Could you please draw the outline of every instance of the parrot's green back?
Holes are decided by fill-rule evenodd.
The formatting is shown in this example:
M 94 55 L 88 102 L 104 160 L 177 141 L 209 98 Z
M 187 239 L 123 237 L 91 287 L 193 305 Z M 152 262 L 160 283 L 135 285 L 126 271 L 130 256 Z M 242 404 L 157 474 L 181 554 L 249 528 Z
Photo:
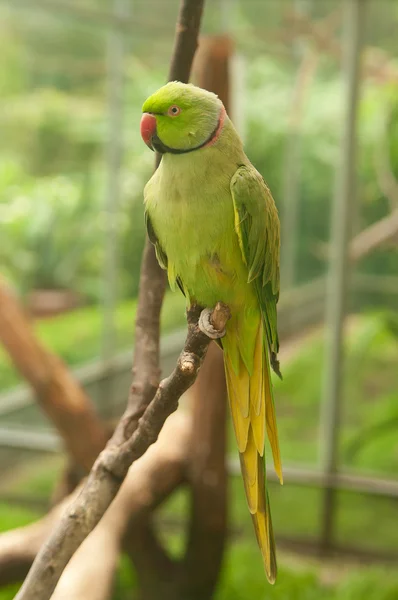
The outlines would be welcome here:
M 171 288 L 180 285 L 189 303 L 194 302 L 210 308 L 220 300 L 229 306 L 232 314 L 222 343 L 230 406 L 239 450 L 245 489 L 268 579 L 273 582 L 276 576 L 275 545 L 266 490 L 264 448 L 266 430 L 271 445 L 276 471 L 282 481 L 281 465 L 270 374 L 270 359 L 277 366 L 278 339 L 276 324 L 276 307 L 279 291 L 279 220 L 273 199 L 263 180 L 245 155 L 239 138 L 220 101 L 215 96 L 197 88 L 174 82 L 161 89 L 144 103 L 144 112 L 159 115 L 154 145 L 158 142 L 164 151 L 160 166 L 146 186 L 144 196 L 149 237 L 155 245 L 159 262 L 167 270 Z M 164 113 L 169 105 L 180 107 L 186 119 L 181 130 L 176 129 L 177 117 L 172 120 L 174 131 L 169 131 Z M 190 94 L 192 98 L 193 111 L 189 104 Z

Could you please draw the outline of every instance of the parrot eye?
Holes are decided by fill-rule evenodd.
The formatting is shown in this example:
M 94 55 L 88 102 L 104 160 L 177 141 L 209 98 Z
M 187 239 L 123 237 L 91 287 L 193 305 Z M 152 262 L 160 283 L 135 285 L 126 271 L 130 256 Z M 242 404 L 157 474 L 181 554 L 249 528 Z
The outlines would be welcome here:
M 177 105 L 173 105 L 169 107 L 168 111 L 168 115 L 174 117 L 180 114 L 181 110 Z

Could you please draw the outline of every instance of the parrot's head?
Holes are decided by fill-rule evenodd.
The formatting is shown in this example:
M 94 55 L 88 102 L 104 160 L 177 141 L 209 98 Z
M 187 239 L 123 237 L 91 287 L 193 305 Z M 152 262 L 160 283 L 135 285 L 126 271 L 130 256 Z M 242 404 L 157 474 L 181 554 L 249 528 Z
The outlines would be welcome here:
M 143 106 L 143 115 L 141 121 L 141 135 L 145 143 L 153 150 L 163 153 L 183 154 L 215 143 L 220 135 L 225 119 L 225 109 L 222 103 L 216 95 L 191 84 L 184 84 L 176 81 L 169 83 L 161 88 L 147 99 Z

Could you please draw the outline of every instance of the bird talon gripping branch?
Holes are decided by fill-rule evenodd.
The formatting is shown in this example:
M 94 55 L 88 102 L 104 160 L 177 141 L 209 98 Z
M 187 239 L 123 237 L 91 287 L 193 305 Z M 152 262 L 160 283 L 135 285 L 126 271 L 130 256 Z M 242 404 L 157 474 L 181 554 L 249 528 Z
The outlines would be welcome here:
M 226 332 L 226 328 L 224 326 L 221 330 L 215 327 L 213 319 L 213 315 L 215 311 L 218 307 L 218 304 L 215 309 L 206 308 L 202 310 L 199 318 L 198 325 L 199 329 L 206 335 L 211 339 L 215 340 L 224 337 Z

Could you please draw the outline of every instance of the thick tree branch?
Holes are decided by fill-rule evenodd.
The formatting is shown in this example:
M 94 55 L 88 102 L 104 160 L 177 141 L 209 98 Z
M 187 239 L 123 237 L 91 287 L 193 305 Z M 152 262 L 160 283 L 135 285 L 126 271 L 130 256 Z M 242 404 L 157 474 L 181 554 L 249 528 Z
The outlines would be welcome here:
M 108 600 L 111 596 L 114 578 L 120 552 L 123 541 L 138 541 L 137 548 L 138 557 L 144 556 L 143 547 L 139 545 L 144 541 L 141 530 L 141 524 L 148 525 L 147 517 L 184 479 L 185 458 L 188 450 L 189 437 L 191 429 L 191 415 L 180 411 L 168 419 L 160 434 L 157 442 L 146 452 L 144 456 L 131 467 L 119 493 L 98 525 L 79 548 L 66 568 L 53 595 L 51 600 Z M 142 566 L 137 562 L 136 567 Z
M 91 565 L 97 570 L 96 581 L 98 581 L 99 562 L 102 562 L 101 579 L 103 587 L 109 589 L 114 574 L 112 568 L 119 553 L 123 538 L 129 539 L 138 537 L 134 525 L 141 522 L 143 518 L 154 510 L 185 478 L 185 461 L 191 428 L 191 415 L 185 412 L 178 412 L 169 419 L 162 430 L 158 440 L 140 460 L 131 468 L 119 493 L 104 517 L 80 548 L 68 565 L 57 587 L 54 598 L 68 590 L 70 598 L 89 600 L 101 593 L 97 588 L 92 594 L 82 595 L 82 591 L 92 587 L 93 577 Z M 59 521 L 65 509 L 81 491 L 78 490 L 53 509 L 42 519 L 36 523 L 7 532 L 0 535 L 0 586 L 20 581 L 25 577 L 44 541 Z
M 204 0 L 182 0 L 177 21 L 173 48 L 168 77 L 169 82 L 176 80 L 188 83 L 193 62 L 194 56 L 198 46 L 198 37 L 204 4 Z
M 104 447 L 108 438 L 106 430 L 98 417 L 90 400 L 65 366 L 63 362 L 44 348 L 37 339 L 30 323 L 16 299 L 0 279 L 0 339 L 17 368 L 31 385 L 35 392 L 40 406 L 57 428 L 68 451 L 75 461 L 87 471 L 91 468 L 99 453 Z
M 160 383 L 154 398 L 148 406 L 140 420 L 136 429 L 132 431 L 127 410 L 117 429 L 117 435 L 113 436 L 104 451 L 100 454 L 91 471 L 86 484 L 80 494 L 67 511 L 47 542 L 40 551 L 16 599 L 21 600 L 49 600 L 62 573 L 70 559 L 83 541 L 100 520 L 118 492 L 131 464 L 143 455 L 150 445 L 155 442 L 167 417 L 177 409 L 180 396 L 193 384 L 206 354 L 210 340 L 198 327 L 200 308 L 194 306 L 187 312 L 188 326 L 188 333 L 184 349 L 180 355 L 175 369 L 171 375 Z M 224 327 L 229 317 L 228 307 L 219 303 L 214 310 L 215 320 Z

